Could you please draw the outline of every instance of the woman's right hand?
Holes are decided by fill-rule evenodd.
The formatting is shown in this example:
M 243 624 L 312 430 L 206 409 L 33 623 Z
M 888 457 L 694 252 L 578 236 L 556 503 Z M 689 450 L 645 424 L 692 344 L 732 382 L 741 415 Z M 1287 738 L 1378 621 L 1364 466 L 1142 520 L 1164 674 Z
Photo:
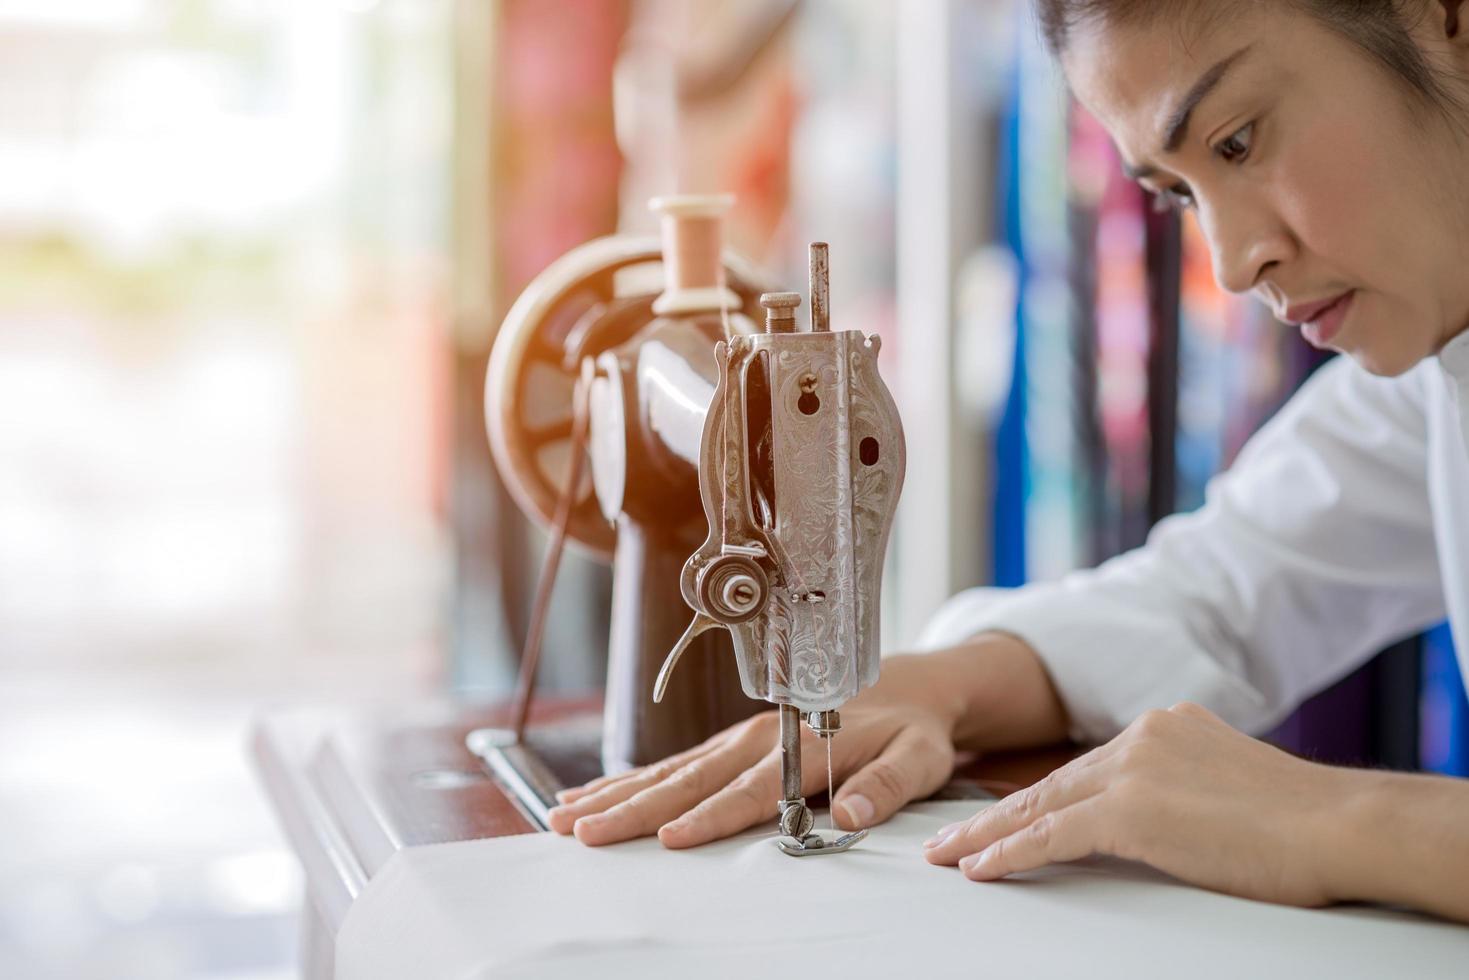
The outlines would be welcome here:
M 852 830 L 883 822 L 910 801 L 931 795 L 951 777 L 957 743 L 978 750 L 1059 742 L 1066 730 L 1064 712 L 1037 656 L 1025 643 L 1007 635 L 987 634 L 962 646 L 931 653 L 884 658 L 880 682 L 841 708 L 843 727 L 832 743 L 833 778 L 839 787 L 832 809 L 839 827 Z M 563 791 L 550 814 L 551 829 L 593 846 L 655 834 L 665 846 L 682 849 L 729 836 L 758 823 L 775 820 L 780 792 L 778 712 L 770 711 L 752 717 L 665 761 Z M 825 745 L 802 725 L 803 795 L 814 795 L 826 788 Z

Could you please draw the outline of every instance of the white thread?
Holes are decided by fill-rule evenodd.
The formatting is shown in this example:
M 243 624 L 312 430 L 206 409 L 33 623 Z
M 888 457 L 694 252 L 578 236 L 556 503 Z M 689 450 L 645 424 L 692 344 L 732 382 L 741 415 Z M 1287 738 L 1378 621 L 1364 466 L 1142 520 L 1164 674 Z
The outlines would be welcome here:
M 830 828 L 834 835 L 837 831 L 834 814 L 835 810 L 832 758 L 832 741 L 834 737 L 829 735 L 824 740 L 826 744 L 827 756 L 828 790 L 828 812 Z

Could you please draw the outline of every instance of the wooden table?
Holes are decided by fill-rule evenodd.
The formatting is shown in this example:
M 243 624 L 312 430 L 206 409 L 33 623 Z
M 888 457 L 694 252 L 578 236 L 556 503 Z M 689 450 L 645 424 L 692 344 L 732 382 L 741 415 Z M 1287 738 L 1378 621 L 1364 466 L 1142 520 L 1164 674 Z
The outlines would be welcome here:
M 337 707 L 298 708 L 270 713 L 258 722 L 252 736 L 253 758 L 288 840 L 304 868 L 308 898 L 304 908 L 301 959 L 303 978 L 332 976 L 334 937 L 353 901 L 396 851 L 411 847 L 532 832 L 536 829 L 501 790 L 463 741 L 470 730 L 509 724 L 508 707 L 436 703 L 349 709 Z M 1042 751 L 991 756 L 965 764 L 955 774 L 957 783 L 976 783 L 999 796 L 1031 783 L 1074 756 L 1074 748 L 1064 746 Z M 532 724 L 553 722 L 597 712 L 600 697 L 541 703 L 532 714 Z

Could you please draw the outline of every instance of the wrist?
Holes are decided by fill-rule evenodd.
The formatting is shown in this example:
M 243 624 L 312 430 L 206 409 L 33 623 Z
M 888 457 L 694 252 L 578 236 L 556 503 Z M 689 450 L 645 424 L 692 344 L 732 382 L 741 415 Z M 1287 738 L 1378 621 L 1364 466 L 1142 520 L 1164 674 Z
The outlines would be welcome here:
M 1411 895 L 1398 886 L 1413 873 L 1411 852 L 1415 845 L 1402 823 L 1402 810 L 1413 787 L 1402 783 L 1402 774 L 1373 770 L 1329 768 L 1337 790 L 1327 796 L 1334 803 L 1323 812 L 1317 828 L 1319 874 L 1329 898 L 1337 902 L 1359 901 L 1393 903 L 1411 903 Z
M 1372 786 L 1374 772 L 1333 767 L 1300 760 L 1314 769 L 1318 767 L 1330 790 L 1321 796 L 1300 843 L 1311 850 L 1317 879 L 1328 903 L 1365 900 L 1372 862 L 1368 859 L 1376 818 Z
M 881 681 L 868 694 L 874 699 L 911 706 L 937 719 L 952 738 L 967 705 L 962 691 L 953 682 L 953 664 L 948 655 L 952 653 L 953 649 L 943 649 L 930 652 L 897 654 L 883 658 Z
M 979 635 L 961 652 L 971 667 L 975 681 L 964 688 L 969 697 L 956 734 L 956 744 L 976 750 L 987 751 L 1027 748 L 1064 742 L 1068 739 L 1070 724 L 1069 716 L 1043 662 L 1035 650 L 1023 639 L 1008 633 L 992 632 Z
M 1335 820 L 1335 853 L 1322 856 L 1322 876 L 1333 900 L 1373 902 L 1414 908 L 1469 922 L 1469 897 L 1463 889 L 1464 868 L 1469 868 L 1469 834 L 1463 830 L 1463 815 L 1469 808 L 1469 781 L 1427 774 L 1358 770 L 1334 770 L 1343 776 L 1339 819 Z
M 1069 722 L 1063 706 L 1037 653 L 1018 637 L 997 632 L 982 634 L 962 644 L 921 654 L 898 655 L 885 660 L 883 685 L 896 696 L 922 704 L 945 721 L 955 746 L 975 750 L 1000 750 L 1053 744 L 1066 740 Z

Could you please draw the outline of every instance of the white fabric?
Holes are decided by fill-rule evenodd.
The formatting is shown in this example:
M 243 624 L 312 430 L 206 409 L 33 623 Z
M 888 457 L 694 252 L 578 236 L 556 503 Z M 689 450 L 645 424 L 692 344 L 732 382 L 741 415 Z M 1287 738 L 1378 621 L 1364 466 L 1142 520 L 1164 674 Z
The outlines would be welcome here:
M 412 848 L 397 853 L 351 907 L 336 942 L 338 980 L 470 980 L 474 978 L 595 978 L 904 977 L 1293 977 L 1461 977 L 1469 960 L 1469 929 L 1402 913 L 1362 908 L 1301 910 L 1236 899 L 1182 885 L 1140 866 L 1099 860 L 1049 868 L 1013 881 L 984 884 L 968 883 L 956 869 L 930 866 L 921 859 L 920 843 L 941 825 L 974 813 L 974 801 L 912 806 L 845 855 L 794 859 L 778 852 L 768 834 L 757 833 L 683 852 L 666 851 L 651 838 L 594 850 L 550 833 Z
M 1388 644 L 1448 617 L 1460 642 L 1458 654 L 1469 678 L 1469 458 L 1465 437 L 1469 415 L 1469 333 L 1398 379 L 1375 378 L 1344 357 L 1325 367 L 1249 442 L 1232 468 L 1209 484 L 1204 508 L 1160 522 L 1145 546 L 1088 571 L 1015 591 L 971 590 L 950 600 L 923 632 L 921 647 L 953 644 L 987 630 L 1006 631 L 1027 641 L 1044 661 L 1074 722 L 1075 738 L 1103 742 L 1147 709 L 1191 699 L 1208 706 L 1237 727 L 1257 734 L 1273 727 L 1300 701 L 1343 677 Z

